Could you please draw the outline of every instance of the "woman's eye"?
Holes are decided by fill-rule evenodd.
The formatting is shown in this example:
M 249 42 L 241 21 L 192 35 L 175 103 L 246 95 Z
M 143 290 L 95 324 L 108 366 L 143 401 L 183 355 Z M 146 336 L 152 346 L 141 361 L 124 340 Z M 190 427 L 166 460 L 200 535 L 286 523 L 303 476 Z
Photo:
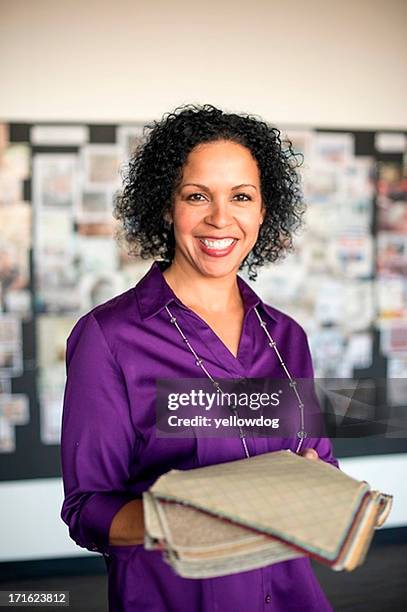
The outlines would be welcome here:
M 239 193 L 241 194 L 238 194 L 234 197 L 238 197 L 242 196 L 247 199 L 244 200 L 239 200 L 241 201 L 245 201 L 253 199 L 248 195 L 244 193 Z
M 203 201 L 201 200 L 195 200 L 195 196 L 198 196 L 203 197 L 202 194 L 198 193 L 192 193 L 194 194 L 190 194 L 187 198 L 188 199 L 193 199 L 193 201 Z

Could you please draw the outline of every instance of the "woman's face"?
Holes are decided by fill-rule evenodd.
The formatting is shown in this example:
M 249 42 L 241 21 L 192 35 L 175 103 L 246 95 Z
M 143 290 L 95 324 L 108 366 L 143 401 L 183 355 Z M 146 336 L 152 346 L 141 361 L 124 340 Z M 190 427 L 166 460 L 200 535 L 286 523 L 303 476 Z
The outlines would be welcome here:
M 259 168 L 249 149 L 239 144 L 229 141 L 218 141 L 199 145 L 190 153 L 184 166 L 181 184 L 175 194 L 172 212 L 166 217 L 174 222 L 175 250 L 175 260 L 184 267 L 186 263 L 206 276 L 220 277 L 237 272 L 241 263 L 256 243 L 260 226 L 264 219 L 265 211 L 262 206 Z

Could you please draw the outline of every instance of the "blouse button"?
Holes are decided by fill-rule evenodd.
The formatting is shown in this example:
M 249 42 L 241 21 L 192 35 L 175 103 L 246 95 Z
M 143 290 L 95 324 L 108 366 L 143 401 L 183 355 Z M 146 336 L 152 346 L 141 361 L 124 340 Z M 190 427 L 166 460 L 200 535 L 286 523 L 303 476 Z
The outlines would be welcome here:
M 270 603 L 271 601 L 271 597 L 268 593 L 265 597 L 265 603 Z

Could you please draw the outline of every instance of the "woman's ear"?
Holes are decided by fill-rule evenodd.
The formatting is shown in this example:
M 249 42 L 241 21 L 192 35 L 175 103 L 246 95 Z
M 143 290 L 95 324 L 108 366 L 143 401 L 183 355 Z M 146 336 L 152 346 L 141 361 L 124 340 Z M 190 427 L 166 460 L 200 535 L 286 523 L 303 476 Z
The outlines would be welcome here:
M 164 221 L 169 225 L 171 225 L 173 222 L 172 216 L 170 211 L 166 211 L 163 217 Z

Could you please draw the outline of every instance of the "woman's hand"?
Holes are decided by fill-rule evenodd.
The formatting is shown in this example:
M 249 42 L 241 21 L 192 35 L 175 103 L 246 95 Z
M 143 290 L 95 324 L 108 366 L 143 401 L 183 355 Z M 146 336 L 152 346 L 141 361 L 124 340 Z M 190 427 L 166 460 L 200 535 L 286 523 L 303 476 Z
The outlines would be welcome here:
M 312 448 L 307 448 L 299 452 L 300 455 L 312 460 L 318 460 L 319 458 L 319 456 L 316 450 Z

